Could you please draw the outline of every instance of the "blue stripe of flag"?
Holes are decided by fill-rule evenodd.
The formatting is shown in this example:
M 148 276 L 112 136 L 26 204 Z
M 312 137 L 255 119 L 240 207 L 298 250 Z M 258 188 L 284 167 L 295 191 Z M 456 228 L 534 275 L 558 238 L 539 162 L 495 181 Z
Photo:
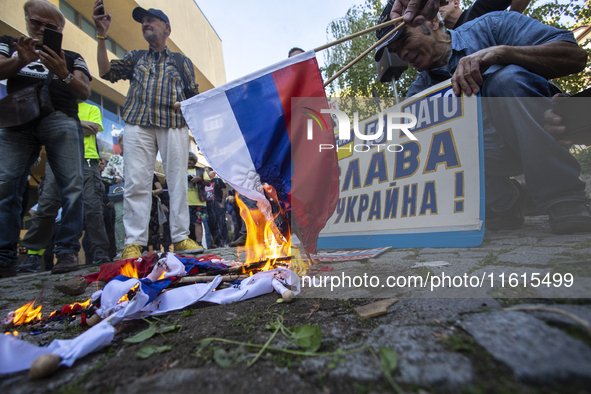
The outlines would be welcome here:
M 271 73 L 261 77 L 226 91 L 226 95 L 245 140 L 252 160 L 262 181 L 276 186 L 279 198 L 285 201 L 291 188 L 291 146 L 285 120 L 284 110 Z

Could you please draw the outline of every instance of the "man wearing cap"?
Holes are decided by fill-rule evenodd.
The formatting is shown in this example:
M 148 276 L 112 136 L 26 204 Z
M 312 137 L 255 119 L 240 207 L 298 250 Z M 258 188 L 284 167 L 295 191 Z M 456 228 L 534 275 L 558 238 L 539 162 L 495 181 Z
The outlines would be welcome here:
M 570 153 L 556 142 L 552 136 L 544 131 L 544 111 L 551 107 L 552 90 L 547 80 L 579 72 L 585 68 L 586 52 L 578 46 L 571 32 L 560 30 L 514 12 L 492 12 L 453 30 L 445 31 L 443 23 L 434 18 L 417 27 L 404 27 L 379 47 L 377 57 L 386 48 L 415 67 L 421 73 L 408 92 L 409 97 L 450 78 L 455 95 L 465 94 L 469 96 L 481 92 L 483 109 L 486 197 L 486 227 L 490 230 L 513 229 L 523 225 L 523 191 L 518 183 L 509 177 L 524 174 L 528 189 L 538 207 L 549 212 L 551 230 L 559 235 L 591 231 L 591 216 L 585 191 L 585 183 L 579 179 L 580 165 Z M 376 35 L 383 37 L 390 28 L 386 27 Z
M 123 79 L 131 80 L 122 117 L 126 123 L 124 136 L 125 180 L 124 207 L 125 247 L 120 259 L 141 257 L 142 247 L 146 247 L 148 240 L 149 213 L 151 205 L 151 187 L 155 161 L 159 149 L 167 177 L 170 196 L 170 219 L 171 237 L 176 253 L 200 253 L 203 249 L 189 238 L 189 232 L 186 165 L 189 152 L 189 142 L 188 129 L 180 111 L 173 108 L 173 104 L 198 93 L 192 61 L 183 55 L 180 63 L 177 56 L 165 45 L 171 29 L 168 17 L 160 10 L 136 7 L 132 14 L 135 21 L 141 23 L 144 38 L 149 44 L 149 51 L 131 50 L 122 59 L 109 61 L 106 46 L 107 32 L 111 24 L 111 15 L 104 12 L 102 1 L 97 0 L 94 7 L 93 19 L 97 28 L 99 72 L 102 78 L 114 82 Z M 190 80 L 189 86 L 184 86 L 183 80 Z

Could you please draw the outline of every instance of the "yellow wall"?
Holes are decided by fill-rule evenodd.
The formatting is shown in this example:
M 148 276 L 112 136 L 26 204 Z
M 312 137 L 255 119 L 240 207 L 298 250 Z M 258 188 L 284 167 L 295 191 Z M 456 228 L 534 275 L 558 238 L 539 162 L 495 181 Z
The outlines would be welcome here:
M 132 19 L 132 10 L 138 6 L 161 9 L 170 19 L 172 32 L 167 44 L 172 51 L 185 53 L 195 64 L 196 79 L 201 92 L 226 83 L 221 41 L 193 0 L 171 0 L 167 1 L 157 0 L 104 0 L 106 12 L 112 14 L 112 25 L 107 34 L 126 50 L 139 49 L 147 49 L 148 45 L 142 36 L 140 24 Z M 91 89 L 123 106 L 129 85 L 128 81 L 120 81 L 114 84 L 99 78 L 96 58 L 97 42 L 70 21 L 66 21 L 66 26 L 64 30 L 63 47 L 81 54 L 88 64 L 92 76 Z M 23 6 L 26 0 L 0 0 L 0 35 L 11 35 L 26 34 Z M 66 0 L 66 2 L 92 23 L 93 0 Z M 54 5 L 59 6 L 59 0 L 50 0 Z M 110 58 L 117 58 L 114 54 L 109 52 Z

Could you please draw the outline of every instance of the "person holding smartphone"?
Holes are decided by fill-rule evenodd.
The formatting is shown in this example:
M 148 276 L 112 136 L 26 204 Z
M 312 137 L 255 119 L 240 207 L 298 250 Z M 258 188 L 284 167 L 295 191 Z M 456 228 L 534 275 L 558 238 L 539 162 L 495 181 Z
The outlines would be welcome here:
M 156 156 L 159 150 L 166 173 L 170 195 L 170 220 L 171 236 L 175 253 L 201 253 L 204 249 L 189 237 L 189 212 L 186 168 L 189 155 L 189 137 L 187 125 L 180 111 L 173 108 L 173 104 L 198 93 L 193 64 L 185 55 L 171 52 L 165 43 L 171 32 L 170 20 L 161 10 L 136 7 L 131 16 L 140 24 L 144 39 L 149 43 L 149 50 L 132 50 L 121 59 L 109 61 L 106 45 L 107 34 L 113 17 L 104 11 L 102 0 L 96 0 L 93 16 L 97 30 L 98 51 L 97 55 L 99 73 L 102 78 L 113 83 L 119 80 L 130 80 L 130 86 L 122 115 L 126 124 L 124 136 L 125 158 L 124 226 L 126 235 L 125 247 L 120 259 L 139 258 L 148 241 L 149 212 L 151 205 L 151 186 Z
M 29 0 L 24 5 L 24 13 L 28 35 L 18 37 L 0 36 L 0 79 L 6 79 L 9 94 L 29 86 L 43 82 L 51 75 L 49 91 L 55 111 L 21 132 L 0 128 L 0 221 L 0 277 L 16 276 L 17 248 L 21 226 L 19 215 L 22 203 L 22 195 L 32 166 L 38 156 L 42 146 L 46 149 L 48 161 L 55 175 L 62 202 L 62 223 L 55 237 L 57 263 L 51 273 L 61 273 L 78 269 L 79 240 L 82 233 L 83 207 L 83 187 L 82 164 L 84 156 L 83 145 L 83 131 L 79 120 L 77 99 L 86 100 L 90 94 L 90 74 L 83 58 L 75 52 L 64 50 L 57 53 L 43 44 L 44 32 L 46 28 L 62 33 L 66 19 L 56 6 L 46 0 Z

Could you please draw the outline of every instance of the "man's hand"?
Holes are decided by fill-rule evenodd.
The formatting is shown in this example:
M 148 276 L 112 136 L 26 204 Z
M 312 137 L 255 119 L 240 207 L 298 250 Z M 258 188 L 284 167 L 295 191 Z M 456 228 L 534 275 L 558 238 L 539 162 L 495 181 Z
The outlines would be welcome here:
M 67 67 L 65 59 L 65 54 L 61 50 L 59 55 L 52 50 L 48 47 L 44 45 L 43 50 L 38 52 L 41 63 L 52 73 L 62 80 L 66 78 L 70 73 Z
M 194 184 L 198 183 L 202 181 L 202 178 L 197 176 L 193 176 L 190 182 Z
M 483 83 L 482 73 L 491 66 L 495 64 L 501 64 L 501 60 L 504 46 L 495 46 L 483 49 L 461 59 L 460 60 L 452 78 L 452 87 L 455 95 L 460 96 L 463 90 L 465 95 L 469 96 L 473 94 L 478 94 Z
M 84 134 L 87 135 L 95 135 L 99 132 L 100 128 L 100 125 L 96 123 L 88 121 L 81 121 L 81 126 L 82 124 Z
M 102 8 L 104 9 L 104 5 L 102 0 L 97 0 L 94 5 L 94 8 L 92 17 L 95 23 L 97 30 L 97 35 L 105 37 L 109 28 L 111 24 L 112 19 L 110 14 L 97 14 L 98 10 Z
M 562 118 L 553 111 L 553 109 L 549 109 L 545 111 L 544 116 L 546 123 L 544 126 L 545 131 L 555 138 L 556 142 L 560 145 L 568 149 L 573 145 L 572 141 L 560 138 L 561 136 L 567 132 L 566 126 L 562 125 Z M 552 99 L 554 103 L 564 99 L 567 95 L 561 93 L 557 93 Z
M 24 65 L 28 64 L 33 61 L 39 59 L 39 55 L 37 50 L 35 49 L 35 45 L 39 40 L 24 36 L 19 37 L 18 41 L 14 43 L 14 47 L 17 51 L 20 62 Z
M 413 27 L 419 26 L 427 20 L 431 20 L 437 16 L 440 4 L 440 0 L 395 0 L 390 14 L 390 18 L 393 19 L 400 17 L 404 14 L 404 22 Z

